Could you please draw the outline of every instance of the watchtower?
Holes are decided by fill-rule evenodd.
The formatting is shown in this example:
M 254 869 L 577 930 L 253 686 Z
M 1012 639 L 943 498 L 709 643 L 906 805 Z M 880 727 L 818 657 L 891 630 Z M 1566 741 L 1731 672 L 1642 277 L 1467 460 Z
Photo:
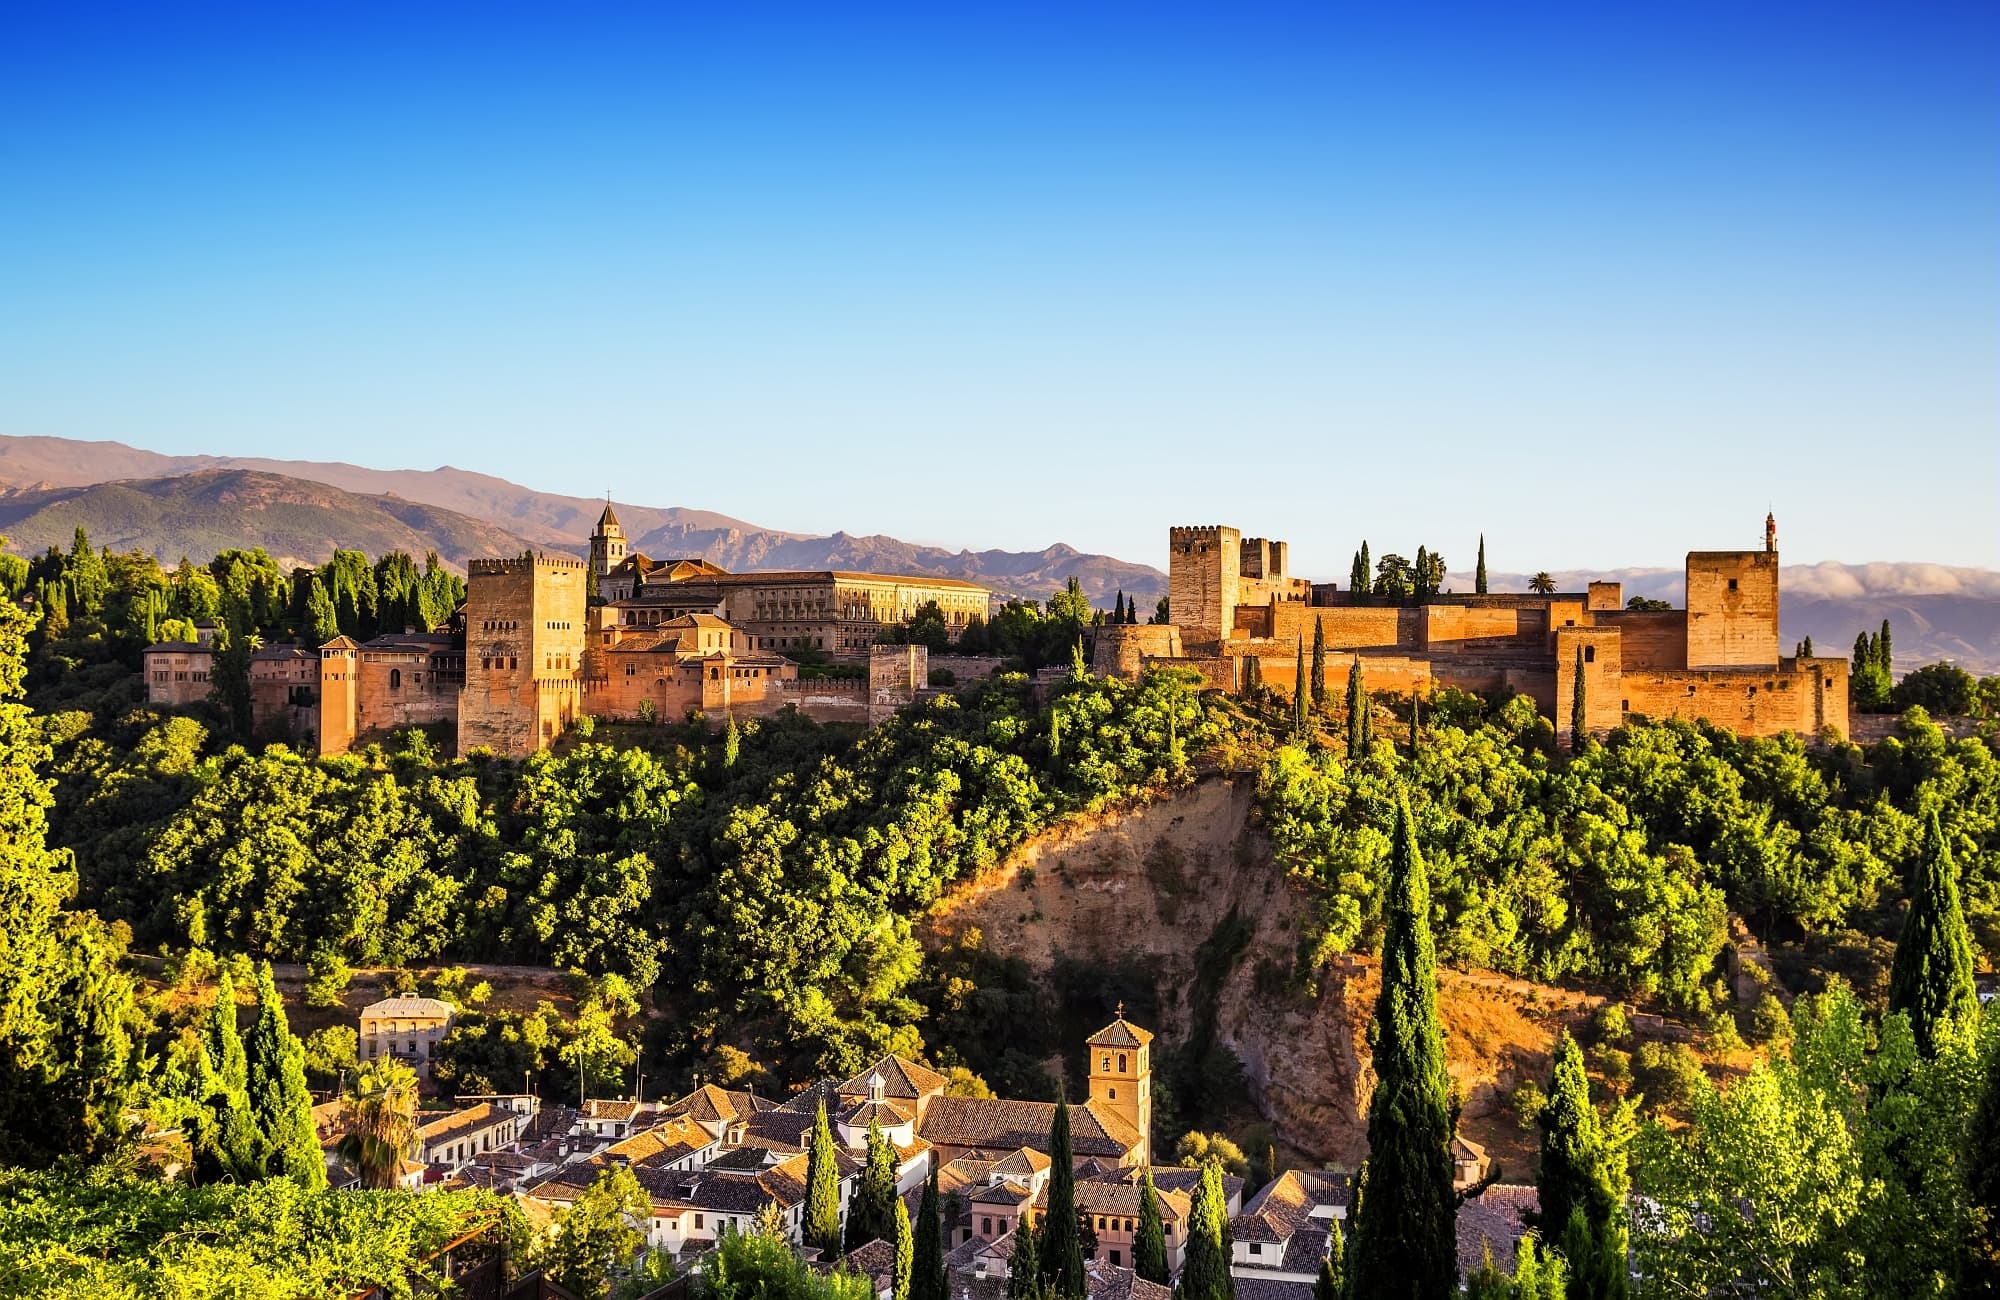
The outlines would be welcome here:
M 1143 1169 L 1151 1164 L 1150 1126 L 1151 1122 L 1150 1049 L 1153 1034 L 1124 1020 L 1121 1003 L 1115 1021 L 1087 1040 L 1089 1099 L 1092 1108 L 1106 1110 L 1127 1121 L 1140 1137 L 1135 1166 Z
M 1192 649 L 1194 643 L 1225 642 L 1234 631 L 1234 614 L 1239 598 L 1241 583 L 1242 539 L 1240 530 L 1225 526 L 1187 526 L 1170 528 L 1169 611 L 1172 622 L 1182 629 L 1182 641 Z
M 476 559 L 468 562 L 466 614 L 466 679 L 459 710 L 459 754 L 484 745 L 500 755 L 520 757 L 549 746 L 579 713 L 590 567 L 570 557 L 529 555 L 511 559 Z
M 342 634 L 320 647 L 320 703 L 317 740 L 318 754 L 323 758 L 350 752 L 358 727 L 359 645 L 349 637 Z

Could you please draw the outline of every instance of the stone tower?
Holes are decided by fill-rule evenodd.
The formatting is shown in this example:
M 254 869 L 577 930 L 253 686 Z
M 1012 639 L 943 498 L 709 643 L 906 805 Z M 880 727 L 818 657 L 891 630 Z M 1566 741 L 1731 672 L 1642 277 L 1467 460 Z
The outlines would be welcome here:
M 1197 653 L 1196 647 L 1226 642 L 1232 634 L 1241 581 L 1242 538 L 1239 530 L 1224 526 L 1170 527 L 1169 613 L 1173 623 L 1178 626 L 1189 653 Z
M 609 498 L 590 539 L 590 567 L 594 582 L 600 585 L 613 568 L 620 564 L 627 556 L 627 543 Z
M 571 557 L 528 555 L 512 559 L 474 559 L 467 566 L 465 687 L 460 699 L 458 753 L 484 746 L 501 756 L 521 757 L 547 747 L 580 713 L 590 566 Z
M 320 700 L 317 741 L 318 755 L 329 757 L 348 753 L 352 746 L 358 729 L 359 669 L 359 644 L 342 634 L 321 647 L 319 680 Z
M 1140 1137 L 1137 1166 L 1143 1168 L 1152 1163 L 1151 1145 L 1150 1032 L 1129 1024 L 1123 1017 L 1122 1003 L 1116 1020 L 1088 1040 L 1089 1101 L 1092 1108 L 1111 1112 L 1128 1122 Z

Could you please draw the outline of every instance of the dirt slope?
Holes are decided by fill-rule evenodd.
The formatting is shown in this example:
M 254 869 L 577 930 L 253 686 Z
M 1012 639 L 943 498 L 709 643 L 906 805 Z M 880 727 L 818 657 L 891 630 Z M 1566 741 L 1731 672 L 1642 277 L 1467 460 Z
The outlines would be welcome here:
M 1372 1084 L 1365 1030 L 1379 984 L 1374 959 L 1350 959 L 1327 973 L 1316 998 L 1283 987 L 1310 900 L 1286 880 L 1252 818 L 1249 783 L 1216 778 L 1170 799 L 1042 836 L 1012 856 L 998 871 L 954 894 L 930 918 L 925 941 L 937 947 L 976 926 L 992 951 L 1022 958 L 1044 974 L 1059 955 L 1109 963 L 1138 956 L 1155 972 L 1164 1023 L 1152 1027 L 1170 1042 L 1186 1036 L 1194 1010 L 1195 952 L 1232 910 L 1251 927 L 1249 943 L 1223 982 L 1216 1003 L 1216 1036 L 1242 1057 L 1256 1104 L 1284 1144 L 1309 1159 L 1352 1167 L 1365 1150 L 1365 1107 Z M 1596 1001 L 1582 995 L 1493 976 L 1445 972 L 1440 983 L 1451 1073 L 1466 1102 L 1461 1130 L 1508 1164 L 1511 1179 L 1527 1172 L 1530 1154 L 1511 1113 L 1498 1103 L 1526 1069 L 1544 1076 L 1555 1031 Z

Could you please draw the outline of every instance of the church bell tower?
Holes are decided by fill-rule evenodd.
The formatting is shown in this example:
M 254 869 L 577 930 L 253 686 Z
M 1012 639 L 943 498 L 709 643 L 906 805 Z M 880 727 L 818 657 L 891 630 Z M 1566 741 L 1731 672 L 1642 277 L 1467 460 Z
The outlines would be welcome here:
M 1131 1125 L 1141 1139 L 1134 1154 L 1141 1169 L 1152 1164 L 1151 1129 L 1150 1052 L 1152 1034 L 1125 1021 L 1121 1004 L 1114 1022 L 1088 1039 L 1089 1100 L 1092 1108 L 1113 1113 Z

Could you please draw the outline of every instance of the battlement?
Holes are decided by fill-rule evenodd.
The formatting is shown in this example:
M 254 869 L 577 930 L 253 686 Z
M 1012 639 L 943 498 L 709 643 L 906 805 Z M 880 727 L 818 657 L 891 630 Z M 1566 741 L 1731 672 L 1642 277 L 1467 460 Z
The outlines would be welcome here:
M 476 558 L 467 560 L 467 576 L 491 576 L 542 570 L 567 570 L 586 571 L 588 562 L 567 556 L 534 554 L 530 556 L 503 558 Z
M 1170 526 L 1170 545 L 1179 546 L 1204 541 L 1219 542 L 1226 533 L 1234 538 L 1240 538 L 1240 531 L 1229 526 L 1213 525 L 1199 525 L 1195 526 Z

